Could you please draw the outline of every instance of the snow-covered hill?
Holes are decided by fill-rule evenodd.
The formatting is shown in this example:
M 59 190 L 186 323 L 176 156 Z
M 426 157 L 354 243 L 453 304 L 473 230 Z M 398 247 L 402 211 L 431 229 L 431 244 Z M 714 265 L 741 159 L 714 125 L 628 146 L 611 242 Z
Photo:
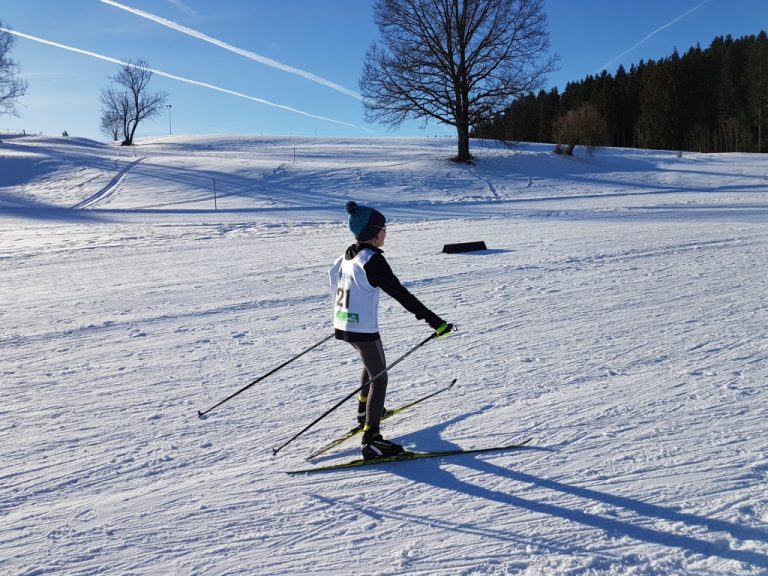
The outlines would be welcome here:
M 142 142 L 132 150 L 72 138 L 4 137 L 0 149 L 0 571 L 4 574 L 425 574 L 768 574 L 768 301 L 768 163 L 763 155 L 704 155 L 610 149 L 592 157 L 552 157 L 549 146 L 527 145 L 512 151 L 475 141 L 476 166 L 453 165 L 454 142 L 441 139 L 321 139 L 177 136 Z M 530 450 L 403 463 L 321 475 L 286 476 L 282 471 L 305 466 L 305 455 L 354 424 L 355 405 L 348 403 L 274 457 L 271 451 L 355 388 L 360 367 L 351 346 L 331 340 L 199 420 L 197 414 L 331 333 L 326 270 L 350 241 L 343 206 L 348 199 L 377 206 L 390 220 L 385 252 L 396 273 L 423 302 L 461 329 L 455 336 L 430 343 L 392 370 L 387 404 L 399 405 L 459 378 L 454 389 L 386 422 L 384 434 L 415 450 L 476 448 L 534 436 Z M 428 336 L 430 330 L 385 296 L 381 306 L 383 339 L 391 361 Z M 454 255 L 441 254 L 443 243 L 484 240 L 489 251 Z M 319 464 L 357 458 L 359 446 L 352 441 L 318 460 Z

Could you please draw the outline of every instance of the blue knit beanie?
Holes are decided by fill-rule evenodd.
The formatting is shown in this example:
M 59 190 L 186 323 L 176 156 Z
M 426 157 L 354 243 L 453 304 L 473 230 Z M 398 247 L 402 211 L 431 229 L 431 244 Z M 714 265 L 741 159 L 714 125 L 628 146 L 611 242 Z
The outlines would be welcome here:
M 358 241 L 364 242 L 375 238 L 381 229 L 385 228 L 386 224 L 386 219 L 381 212 L 373 208 L 367 206 L 359 205 L 353 201 L 349 201 L 346 205 L 346 211 L 349 213 L 348 224 L 350 230 L 355 236 Z

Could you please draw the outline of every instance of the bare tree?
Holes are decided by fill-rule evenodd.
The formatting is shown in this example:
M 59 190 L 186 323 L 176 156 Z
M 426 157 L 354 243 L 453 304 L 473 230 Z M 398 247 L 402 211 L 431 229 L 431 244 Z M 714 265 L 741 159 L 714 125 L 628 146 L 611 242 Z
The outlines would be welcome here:
M 133 117 L 132 108 L 132 99 L 130 93 L 125 89 L 119 90 L 112 87 L 101 90 L 100 100 L 103 106 L 100 127 L 101 132 L 108 136 L 111 136 L 116 142 L 122 133 L 123 143 L 125 145 L 129 137 L 129 120 Z
M 499 113 L 519 95 L 540 87 L 546 73 L 553 70 L 557 56 L 547 56 L 549 40 L 542 0 L 374 0 L 375 21 L 381 34 L 381 42 L 372 44 L 366 55 L 360 84 L 367 121 L 380 121 L 395 128 L 408 118 L 432 120 L 456 127 L 458 139 L 458 162 L 471 162 L 469 135 L 472 126 Z
M 17 115 L 16 104 L 19 98 L 25 94 L 28 87 L 27 82 L 17 77 L 18 71 L 18 65 L 9 56 L 11 50 L 14 44 L 15 39 L 12 34 L 4 30 L 0 30 L 0 115 Z M 3 28 L 2 22 L 0 22 L 0 28 Z
M 553 127 L 553 135 L 556 142 L 555 153 L 560 154 L 572 155 L 576 146 L 581 145 L 585 146 L 590 155 L 604 145 L 609 139 L 607 124 L 605 120 L 590 103 L 583 103 L 577 108 L 569 111 L 555 121 Z
M 110 78 L 118 87 L 117 89 L 111 87 L 102 91 L 100 99 L 103 105 L 101 125 L 113 126 L 122 124 L 122 128 L 124 139 L 121 145 L 132 145 L 137 127 L 141 121 L 157 116 L 163 111 L 167 96 L 165 92 L 150 93 L 148 87 L 152 74 L 147 61 L 141 59 L 134 62 L 128 61 L 123 65 L 118 73 Z
M 105 110 L 102 114 L 99 129 L 106 136 L 112 138 L 113 141 L 117 141 L 121 135 L 123 126 L 122 119 L 113 111 L 109 111 Z

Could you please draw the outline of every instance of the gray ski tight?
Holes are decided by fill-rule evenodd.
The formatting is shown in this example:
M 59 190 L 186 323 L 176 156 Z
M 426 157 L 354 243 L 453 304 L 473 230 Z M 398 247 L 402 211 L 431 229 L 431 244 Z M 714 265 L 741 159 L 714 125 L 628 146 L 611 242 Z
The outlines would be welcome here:
M 381 339 L 373 341 L 359 342 L 351 342 L 352 346 L 358 351 L 362 360 L 364 367 L 361 374 L 361 386 L 373 377 L 381 373 L 386 367 L 386 361 Z M 360 395 L 367 396 L 366 413 L 366 423 L 373 427 L 378 427 L 382 413 L 384 409 L 388 378 L 386 372 L 370 384 L 367 390 L 362 388 Z

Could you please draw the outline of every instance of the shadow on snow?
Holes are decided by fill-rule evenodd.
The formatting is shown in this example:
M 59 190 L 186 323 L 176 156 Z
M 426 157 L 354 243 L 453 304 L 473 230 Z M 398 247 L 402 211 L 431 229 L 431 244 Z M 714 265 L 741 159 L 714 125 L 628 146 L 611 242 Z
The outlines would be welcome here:
M 742 562 L 761 568 L 768 567 L 768 556 L 748 550 L 735 550 L 703 539 L 654 528 L 643 527 L 628 521 L 588 512 L 578 508 L 534 500 L 460 480 L 441 465 L 441 459 L 420 461 L 415 467 L 412 463 L 396 463 L 388 467 L 387 471 L 413 482 L 420 483 L 450 492 L 455 492 L 544 515 L 556 517 L 574 523 L 608 532 L 614 536 L 625 536 L 638 541 L 678 548 L 707 557 L 715 557 Z M 737 539 L 768 543 L 768 531 L 684 512 L 635 499 L 568 484 L 509 469 L 491 463 L 484 454 L 455 457 L 451 462 L 483 473 L 538 488 L 626 510 L 642 517 L 704 529 L 713 533 L 726 533 Z M 391 517 L 403 521 L 415 522 L 449 530 L 530 544 L 528 538 L 510 536 L 507 530 L 494 530 L 464 523 L 458 523 L 401 512 L 384 511 L 369 505 L 346 502 L 342 500 L 315 496 L 328 504 L 343 504 L 375 518 Z M 423 444 L 425 438 L 433 438 L 431 449 L 447 450 L 459 447 L 440 439 L 440 430 L 454 423 L 454 419 L 420 431 L 417 435 Z M 557 551 L 561 547 L 556 543 L 536 544 Z M 533 446 L 520 449 L 527 452 L 544 449 Z M 407 443 L 408 436 L 398 439 Z

